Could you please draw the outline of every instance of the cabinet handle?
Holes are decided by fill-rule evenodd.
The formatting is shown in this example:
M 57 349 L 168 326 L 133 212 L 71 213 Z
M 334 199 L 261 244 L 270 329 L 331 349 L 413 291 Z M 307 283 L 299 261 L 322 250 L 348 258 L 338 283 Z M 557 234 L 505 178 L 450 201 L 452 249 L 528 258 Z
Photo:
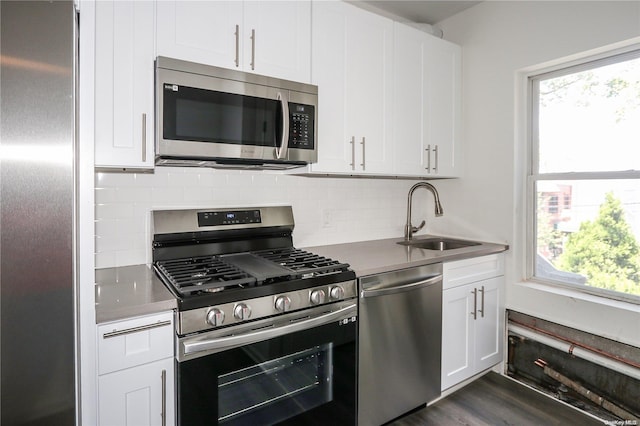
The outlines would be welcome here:
M 146 127 L 147 118 L 146 113 L 143 113 L 142 116 L 142 163 L 146 162 L 147 140 Z
M 362 137 L 362 143 L 361 141 L 362 149 L 362 160 L 361 167 L 362 165 L 362 170 L 365 171 L 365 166 L 366 162 L 365 157 L 365 147 L 366 142 L 365 137 Z
M 351 141 L 350 139 L 351 148 L 352 160 L 350 164 L 352 170 L 355 170 L 355 136 L 352 136 Z
M 239 68 L 239 26 L 240 25 L 236 24 L 235 29 L 235 62 L 235 66 Z
M 162 390 L 161 395 L 162 399 L 161 404 L 161 416 L 162 426 L 166 426 L 166 371 L 167 370 L 163 369 L 161 375 Z
M 472 315 L 473 315 L 473 319 L 476 320 L 477 318 L 477 292 L 478 292 L 477 288 L 473 288 L 475 289 L 471 292 L 474 296 L 474 307 L 473 312 L 469 313 Z
M 481 296 L 481 308 L 479 311 L 481 314 L 481 318 L 484 318 L 484 313 L 485 307 L 484 309 L 485 301 L 485 289 L 483 285 L 480 290 Z
M 438 145 L 435 145 L 433 151 L 435 155 L 435 160 L 434 162 L 435 164 L 433 169 L 434 173 L 437 173 L 438 169 Z
M 252 29 L 251 38 L 252 53 L 251 54 L 251 70 L 255 70 L 255 42 L 256 38 L 255 33 L 255 29 Z
M 106 333 L 102 334 L 104 339 L 111 338 L 143 331 L 161 327 L 166 326 L 171 324 L 171 320 L 167 320 L 152 324 L 148 324 L 141 326 L 126 329 L 122 330 L 115 330 L 111 332 Z
M 426 169 L 429 174 L 431 171 L 431 145 L 429 144 L 426 149 L 427 157 L 427 164 Z

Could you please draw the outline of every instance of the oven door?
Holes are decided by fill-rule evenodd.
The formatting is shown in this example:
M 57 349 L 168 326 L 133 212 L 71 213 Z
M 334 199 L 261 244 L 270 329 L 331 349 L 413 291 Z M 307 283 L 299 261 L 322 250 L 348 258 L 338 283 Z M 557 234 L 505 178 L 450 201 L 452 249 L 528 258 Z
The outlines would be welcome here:
M 225 336 L 219 331 L 184 338 L 179 341 L 177 371 L 178 403 L 178 424 L 183 425 L 323 425 L 331 424 L 354 425 L 356 413 L 356 304 L 351 301 L 282 316 L 274 323 L 273 319 L 260 321 L 247 325 L 241 330 L 234 326 L 233 335 Z

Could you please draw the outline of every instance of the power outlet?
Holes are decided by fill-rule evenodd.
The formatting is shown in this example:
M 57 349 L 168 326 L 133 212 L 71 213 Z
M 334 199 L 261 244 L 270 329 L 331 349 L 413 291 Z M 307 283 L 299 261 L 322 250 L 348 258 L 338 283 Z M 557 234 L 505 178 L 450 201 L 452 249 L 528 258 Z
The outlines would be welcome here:
M 333 211 L 328 209 L 326 209 L 322 211 L 322 227 L 324 228 L 328 228 L 332 227 L 333 219 Z

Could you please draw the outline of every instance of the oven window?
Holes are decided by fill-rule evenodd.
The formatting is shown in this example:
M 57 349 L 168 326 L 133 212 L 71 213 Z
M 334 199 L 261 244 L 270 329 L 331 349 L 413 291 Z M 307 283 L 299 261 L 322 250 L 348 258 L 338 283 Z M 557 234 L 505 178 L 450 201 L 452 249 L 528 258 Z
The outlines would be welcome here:
M 321 405 L 332 401 L 333 397 L 332 373 L 333 369 L 332 361 L 333 345 L 330 343 L 243 369 L 218 376 L 218 387 L 219 424 L 246 424 L 250 420 L 253 424 L 276 423 L 301 414 Z

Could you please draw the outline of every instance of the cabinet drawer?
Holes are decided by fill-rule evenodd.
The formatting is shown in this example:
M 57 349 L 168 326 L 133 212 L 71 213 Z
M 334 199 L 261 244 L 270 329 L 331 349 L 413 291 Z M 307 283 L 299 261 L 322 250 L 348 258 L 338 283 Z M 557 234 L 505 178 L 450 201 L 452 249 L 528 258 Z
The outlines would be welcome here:
M 504 254 L 496 254 L 452 262 L 443 263 L 443 289 L 452 288 L 469 283 L 503 275 L 504 273 Z
M 173 346 L 174 337 L 173 312 L 134 318 L 127 320 L 103 324 L 98 327 L 98 371 L 99 375 L 166 358 L 173 357 L 174 353 Z

